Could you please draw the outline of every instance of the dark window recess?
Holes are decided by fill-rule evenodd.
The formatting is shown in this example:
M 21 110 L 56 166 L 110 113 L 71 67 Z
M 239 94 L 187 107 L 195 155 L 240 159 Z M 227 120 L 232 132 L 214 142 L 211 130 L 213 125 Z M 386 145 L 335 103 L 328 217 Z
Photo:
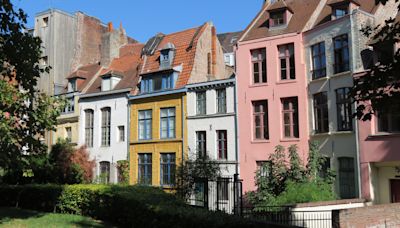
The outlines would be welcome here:
M 270 27 L 274 27 L 281 26 L 286 24 L 286 15 L 285 10 L 279 10 L 281 11 L 271 12 L 270 13 Z
M 253 116 L 254 132 L 254 136 L 255 140 L 260 139 L 262 140 L 269 139 L 268 112 L 268 103 L 267 99 L 262 101 L 257 101 L 253 102 Z
M 296 78 L 295 73 L 295 63 L 294 48 L 294 44 L 285 44 L 287 45 L 282 45 L 278 46 L 279 52 L 280 69 L 281 73 L 281 80 L 289 80 L 294 79 Z
M 316 79 L 321 78 L 326 76 L 326 63 L 325 48 L 325 44 L 324 42 L 320 42 L 320 43 L 314 45 L 313 44 L 311 48 L 312 54 L 312 64 L 313 68 L 312 73 L 312 79 Z
M 343 199 L 347 199 L 354 198 L 355 196 L 355 184 L 354 159 L 350 157 L 340 157 L 339 159 L 338 157 L 339 163 L 339 175 L 340 193 L 340 197 Z
M 321 133 L 328 132 L 329 130 L 329 120 L 328 111 L 327 96 L 327 92 L 320 92 L 322 93 L 315 94 L 314 97 L 314 111 L 315 131 L 317 133 Z
M 350 62 L 349 53 L 348 40 L 348 36 L 349 35 L 345 34 L 334 38 L 333 40 L 334 44 L 334 57 L 335 55 L 334 64 L 334 74 L 348 71 L 350 70 Z
M 285 138 L 298 138 L 299 136 L 298 112 L 298 101 L 297 97 L 292 97 L 290 98 L 286 98 L 282 99 L 282 103 L 283 109 L 282 107 L 283 127 L 283 134 Z
M 340 88 L 336 90 L 336 95 L 337 115 L 338 131 L 348 131 L 352 130 L 352 110 L 351 103 L 352 105 L 351 99 L 348 94 L 350 90 L 350 88 Z
M 263 48 L 259 49 L 251 50 L 252 65 L 253 75 L 253 83 L 255 84 L 262 83 L 266 83 L 267 81 L 267 74 L 266 69 L 267 71 L 266 64 L 266 48 Z
M 378 130 L 379 132 L 398 133 L 400 132 L 400 102 L 393 102 L 393 104 L 389 107 L 385 109 L 382 109 L 378 114 Z

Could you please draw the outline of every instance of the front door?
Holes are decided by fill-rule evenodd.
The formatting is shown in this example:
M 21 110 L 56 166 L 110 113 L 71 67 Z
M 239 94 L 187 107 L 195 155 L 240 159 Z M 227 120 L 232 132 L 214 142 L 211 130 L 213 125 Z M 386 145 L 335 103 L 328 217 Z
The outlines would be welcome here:
M 390 181 L 391 189 L 391 202 L 394 203 L 400 203 L 400 179 L 394 179 Z

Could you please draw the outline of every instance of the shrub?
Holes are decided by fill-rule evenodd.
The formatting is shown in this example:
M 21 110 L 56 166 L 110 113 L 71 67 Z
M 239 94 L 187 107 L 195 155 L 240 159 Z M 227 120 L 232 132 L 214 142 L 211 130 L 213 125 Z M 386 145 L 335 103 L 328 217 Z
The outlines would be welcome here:
M 91 185 L 72 185 L 68 186 L 46 185 L 29 185 L 25 186 L 0 186 L 0 206 L 11 206 L 42 211 L 55 211 L 63 213 L 75 214 L 87 216 L 111 222 L 122 227 L 258 227 L 265 224 L 253 222 L 219 212 L 211 212 L 204 209 L 195 208 L 187 205 L 182 201 L 171 194 L 165 193 L 162 189 L 142 186 Z
M 118 183 L 124 184 L 128 184 L 129 180 L 129 161 L 125 160 L 119 160 L 121 161 L 117 161 L 118 177 Z

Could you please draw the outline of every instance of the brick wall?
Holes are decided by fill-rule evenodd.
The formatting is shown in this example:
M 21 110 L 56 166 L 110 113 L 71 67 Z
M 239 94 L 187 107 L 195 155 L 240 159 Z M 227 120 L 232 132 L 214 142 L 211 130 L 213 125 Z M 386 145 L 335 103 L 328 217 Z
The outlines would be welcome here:
M 334 219 L 336 222 L 333 227 L 350 228 L 378 227 L 400 227 L 400 202 L 395 204 L 387 204 L 358 208 L 349 209 L 337 211 L 333 212 Z

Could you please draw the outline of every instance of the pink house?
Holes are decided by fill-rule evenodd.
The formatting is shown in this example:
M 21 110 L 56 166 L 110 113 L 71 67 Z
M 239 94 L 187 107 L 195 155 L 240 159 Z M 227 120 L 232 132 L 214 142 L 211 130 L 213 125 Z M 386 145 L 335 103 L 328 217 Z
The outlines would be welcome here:
M 269 156 L 278 144 L 287 148 L 295 143 L 303 160 L 307 158 L 309 138 L 307 92 L 307 77 L 305 71 L 305 65 L 303 53 L 303 37 L 302 32 L 306 29 L 317 13 L 316 9 L 320 0 L 280 0 L 272 3 L 266 2 L 259 13 L 243 33 L 237 45 L 236 55 L 237 61 L 237 86 L 239 131 L 238 132 L 240 157 L 240 173 L 243 180 L 243 191 L 255 190 L 254 178 L 257 167 L 268 160 Z

